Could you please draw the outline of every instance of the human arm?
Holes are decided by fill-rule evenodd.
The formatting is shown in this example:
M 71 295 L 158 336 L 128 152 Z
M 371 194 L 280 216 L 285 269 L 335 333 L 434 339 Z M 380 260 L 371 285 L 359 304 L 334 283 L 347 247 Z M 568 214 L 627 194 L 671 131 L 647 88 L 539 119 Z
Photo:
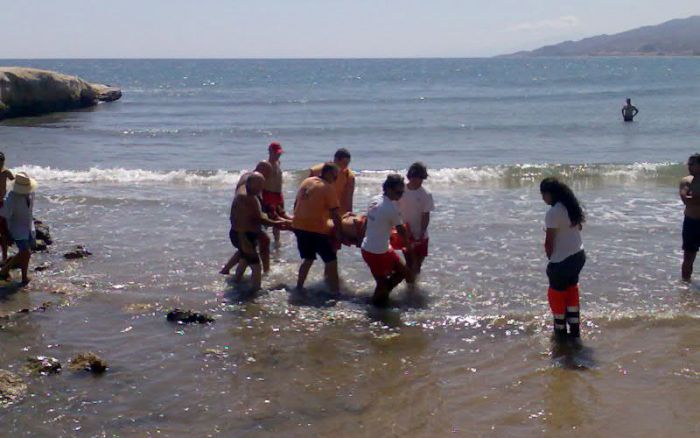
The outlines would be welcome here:
M 330 217 L 333 222 L 335 237 L 336 241 L 341 242 L 342 240 L 342 220 L 339 213 L 339 208 L 338 207 L 330 209 Z
M 345 210 L 348 212 L 353 211 L 353 202 L 355 186 L 355 178 L 353 174 L 348 180 L 346 189 L 344 193 L 344 197 L 343 204 L 346 208 Z
M 636 116 L 639 112 L 639 111 L 637 107 L 633 107 L 634 114 L 632 115 Z
M 12 181 L 15 179 L 15 178 L 12 172 L 8 169 L 7 169 L 3 171 L 4 176 L 8 179 Z
M 546 255 L 548 259 L 552 259 L 551 258 L 554 248 L 554 242 L 555 238 L 556 230 L 555 228 L 547 228 L 546 231 L 544 246 Z
M 421 218 L 421 224 L 420 239 L 423 239 L 426 234 L 430 221 L 430 212 L 423 212 Z
M 691 187 L 691 180 L 684 178 L 681 182 L 679 188 L 679 195 L 682 202 L 686 205 L 700 205 L 700 198 L 695 197 Z

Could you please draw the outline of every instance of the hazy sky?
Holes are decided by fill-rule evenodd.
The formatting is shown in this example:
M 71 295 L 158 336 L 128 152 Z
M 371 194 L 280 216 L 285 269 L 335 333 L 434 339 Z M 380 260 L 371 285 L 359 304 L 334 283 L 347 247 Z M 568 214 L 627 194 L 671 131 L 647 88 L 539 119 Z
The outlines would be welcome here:
M 456 57 L 489 56 L 602 33 L 613 33 L 670 19 L 700 14 L 700 0 L 253 0 L 63 0 L 0 0 L 0 58 L 148 58 L 155 57 L 168 58 L 373 57 Z

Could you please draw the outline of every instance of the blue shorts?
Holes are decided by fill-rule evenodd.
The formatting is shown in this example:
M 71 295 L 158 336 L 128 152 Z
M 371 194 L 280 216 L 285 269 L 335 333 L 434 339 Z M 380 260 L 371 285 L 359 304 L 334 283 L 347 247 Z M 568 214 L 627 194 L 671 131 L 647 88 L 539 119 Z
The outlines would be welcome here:
M 35 244 L 35 240 L 33 236 L 29 235 L 27 239 L 15 240 L 14 241 L 14 242 L 17 247 L 19 251 L 31 251 Z

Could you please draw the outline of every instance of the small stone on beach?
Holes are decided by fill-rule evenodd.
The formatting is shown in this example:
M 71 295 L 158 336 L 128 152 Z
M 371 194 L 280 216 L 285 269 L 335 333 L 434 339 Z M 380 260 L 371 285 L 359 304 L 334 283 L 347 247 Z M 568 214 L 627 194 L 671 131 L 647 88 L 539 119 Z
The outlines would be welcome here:
M 87 371 L 95 374 L 104 373 L 108 368 L 108 363 L 96 354 L 92 352 L 84 352 L 86 353 L 81 353 L 72 358 L 69 365 L 69 369 L 73 371 Z
M 213 323 L 214 319 L 209 315 L 202 313 L 197 312 L 190 310 L 184 310 L 176 308 L 167 313 L 167 320 L 172 322 L 176 322 L 185 324 L 190 323 L 200 323 L 198 324 Z

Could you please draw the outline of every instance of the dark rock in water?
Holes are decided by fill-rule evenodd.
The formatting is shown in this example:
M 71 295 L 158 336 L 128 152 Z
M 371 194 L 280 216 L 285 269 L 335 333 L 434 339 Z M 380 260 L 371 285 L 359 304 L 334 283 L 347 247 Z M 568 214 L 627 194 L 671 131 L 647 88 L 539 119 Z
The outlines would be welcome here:
M 93 106 L 102 101 L 108 102 L 118 100 L 122 94 L 120 89 L 99 84 L 91 84 L 77 77 L 50 71 L 31 68 L 15 67 L 0 67 L 0 119 L 14 117 L 30 116 Z
M 27 386 L 20 376 L 5 370 L 0 370 L 0 408 L 6 407 L 22 399 L 26 394 L 27 390 Z
M 69 365 L 69 369 L 73 371 L 86 371 L 98 374 L 105 372 L 108 368 L 107 362 L 93 352 L 84 352 L 86 353 L 81 353 L 72 358 Z
M 206 314 L 202 313 L 195 312 L 190 310 L 184 310 L 176 308 L 167 313 L 167 320 L 172 322 L 185 323 L 197 323 L 201 324 L 210 323 L 214 322 L 214 318 Z
M 65 254 L 64 255 L 65 258 L 69 260 L 80 259 L 84 258 L 88 256 L 92 255 L 92 253 L 88 251 L 85 247 L 81 245 L 76 245 L 73 250 Z
M 45 356 L 37 356 L 28 358 L 25 367 L 30 373 L 45 375 L 59 373 L 62 367 L 60 363 L 56 358 Z
M 39 306 L 32 308 L 23 308 L 16 312 L 17 313 L 21 314 L 25 314 L 37 312 L 43 312 L 55 304 L 52 302 L 44 302 Z
M 40 220 L 34 219 L 35 235 L 36 239 L 45 242 L 46 245 L 52 245 L 53 241 L 50 232 L 49 226 L 45 224 Z
M 47 243 L 44 241 L 36 238 L 33 244 L 32 249 L 34 252 L 46 251 L 48 248 Z
M 45 271 L 49 269 L 53 266 L 52 264 L 48 262 L 45 262 L 35 267 L 34 270 L 36 272 L 40 272 Z

